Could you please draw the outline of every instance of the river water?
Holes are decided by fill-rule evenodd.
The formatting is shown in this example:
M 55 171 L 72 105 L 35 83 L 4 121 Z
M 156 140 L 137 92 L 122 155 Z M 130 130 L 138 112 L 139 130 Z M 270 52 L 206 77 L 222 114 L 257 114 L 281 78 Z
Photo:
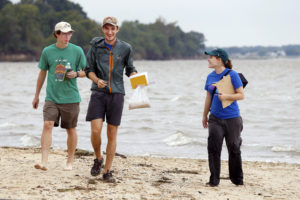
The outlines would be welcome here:
M 151 103 L 151 108 L 147 108 L 132 110 L 128 110 L 128 101 L 132 93 L 130 86 L 129 79 L 125 78 L 126 92 L 122 123 L 119 129 L 117 152 L 128 155 L 144 155 L 170 157 L 178 157 L 207 159 L 207 130 L 202 127 L 201 121 L 205 95 L 204 86 L 207 74 L 211 72 L 206 60 L 181 60 L 179 61 L 138 61 L 134 63 L 139 72 L 147 72 L 151 83 L 147 88 L 148 93 Z M 300 116 L 299 112 L 300 100 L 300 59 L 241 60 L 234 60 L 233 64 L 236 71 L 243 73 L 249 82 L 245 90 L 245 99 L 239 103 L 244 123 L 242 151 L 242 160 L 278 162 L 300 163 Z M 31 104 L 35 91 L 36 82 L 39 70 L 35 62 L 2 63 L 0 65 L 0 83 L 2 87 L 0 91 L 0 146 L 35 147 L 39 147 L 43 121 L 42 116 L 42 111 L 45 95 L 45 84 L 40 95 L 40 104 L 38 110 L 33 110 Z M 90 96 L 90 79 L 78 79 L 78 85 L 82 99 L 78 125 L 78 148 L 93 150 L 90 141 L 90 123 L 84 121 Z M 53 128 L 53 148 L 66 148 L 66 132 L 60 128 Z M 103 139 L 102 148 L 104 152 L 107 141 L 105 126 L 102 135 Z M 228 154 L 224 143 L 222 154 L 222 159 L 227 159 Z

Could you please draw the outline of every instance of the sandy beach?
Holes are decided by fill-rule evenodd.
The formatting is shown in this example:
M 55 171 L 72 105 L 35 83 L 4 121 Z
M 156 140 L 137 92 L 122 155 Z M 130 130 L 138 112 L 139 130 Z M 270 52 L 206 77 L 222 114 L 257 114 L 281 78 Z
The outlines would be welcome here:
M 208 164 L 206 160 L 173 158 L 141 157 L 137 157 L 122 155 L 116 156 L 113 165 L 114 175 L 116 179 L 116 183 L 106 183 L 102 181 L 102 176 L 94 177 L 90 176 L 90 169 L 94 157 L 88 152 L 82 152 L 78 151 L 72 171 L 63 171 L 67 153 L 63 150 L 52 150 L 49 159 L 49 170 L 45 171 L 34 169 L 34 164 L 40 161 L 40 149 L 30 148 L 22 148 L 0 147 L 0 161 L 1 165 L 0 172 L 0 199 L 123 199 L 215 199 L 292 199 L 300 199 L 300 164 L 253 162 L 243 162 L 243 166 L 245 181 L 245 186 L 236 186 L 232 184 L 228 178 L 228 170 L 226 161 L 222 162 L 221 181 L 219 186 L 213 188 L 204 186 L 209 177 Z

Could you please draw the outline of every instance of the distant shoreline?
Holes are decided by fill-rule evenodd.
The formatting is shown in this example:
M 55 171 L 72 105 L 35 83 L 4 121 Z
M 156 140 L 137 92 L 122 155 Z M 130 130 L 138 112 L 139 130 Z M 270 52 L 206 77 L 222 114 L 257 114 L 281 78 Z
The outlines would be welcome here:
M 38 61 L 38 57 L 37 59 L 34 55 L 28 54 L 0 54 L 0 62 L 29 62 Z
M 0 62 L 38 62 L 39 60 L 40 59 L 32 55 L 26 54 L 19 54 L 1 55 L 0 53 Z M 231 59 L 242 60 L 246 60 L 273 59 L 282 59 L 280 58 L 295 59 L 300 58 L 300 56 L 246 56 L 232 55 Z M 200 56 L 196 58 L 175 58 L 164 60 L 151 60 L 139 59 L 135 59 L 135 61 L 160 61 L 179 60 L 204 60 L 207 58 L 204 56 Z

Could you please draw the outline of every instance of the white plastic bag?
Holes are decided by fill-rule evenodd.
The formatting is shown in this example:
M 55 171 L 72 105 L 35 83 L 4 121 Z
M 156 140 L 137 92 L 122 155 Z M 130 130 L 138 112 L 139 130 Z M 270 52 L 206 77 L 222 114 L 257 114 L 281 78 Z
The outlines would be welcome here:
M 134 90 L 133 94 L 129 100 L 129 110 L 140 108 L 146 108 L 150 107 L 150 103 L 149 99 L 147 95 L 147 88 L 143 85 L 138 85 L 136 89 Z

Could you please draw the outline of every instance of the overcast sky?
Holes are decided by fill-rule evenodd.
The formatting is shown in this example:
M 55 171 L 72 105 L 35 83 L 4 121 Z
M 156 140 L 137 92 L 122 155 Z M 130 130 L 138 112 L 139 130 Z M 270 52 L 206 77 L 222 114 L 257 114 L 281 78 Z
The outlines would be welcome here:
M 300 0 L 145 0 L 110 0 L 105 1 L 101 0 L 70 0 L 80 4 L 91 19 L 101 22 L 104 17 L 109 16 L 116 16 L 120 22 L 127 20 L 132 21 L 137 20 L 142 23 L 151 23 L 160 17 L 164 18 L 167 23 L 176 22 L 181 29 L 186 32 L 193 30 L 204 34 L 206 39 L 206 46 L 216 46 L 220 47 L 237 46 L 272 45 L 277 46 L 291 44 L 300 44 Z M 13 2 L 18 2 L 18 0 L 14 0 Z

